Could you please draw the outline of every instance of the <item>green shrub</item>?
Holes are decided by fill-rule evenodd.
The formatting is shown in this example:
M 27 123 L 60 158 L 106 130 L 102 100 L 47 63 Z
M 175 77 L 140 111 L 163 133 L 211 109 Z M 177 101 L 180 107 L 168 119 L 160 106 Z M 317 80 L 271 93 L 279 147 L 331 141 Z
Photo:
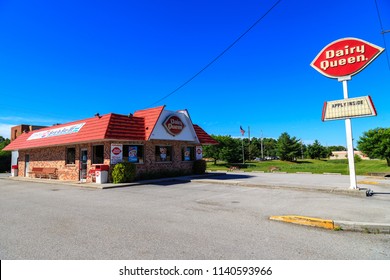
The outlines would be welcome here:
M 205 160 L 196 160 L 195 162 L 194 160 L 193 169 L 193 173 L 196 174 L 203 174 L 205 173 L 207 164 Z
M 354 155 L 354 161 L 355 163 L 363 161 L 362 160 L 362 158 L 358 155 Z
M 117 163 L 114 167 L 112 173 L 112 177 L 113 183 L 125 183 L 132 182 L 135 180 L 136 174 L 136 165 L 132 163 L 122 162 L 124 163 Z

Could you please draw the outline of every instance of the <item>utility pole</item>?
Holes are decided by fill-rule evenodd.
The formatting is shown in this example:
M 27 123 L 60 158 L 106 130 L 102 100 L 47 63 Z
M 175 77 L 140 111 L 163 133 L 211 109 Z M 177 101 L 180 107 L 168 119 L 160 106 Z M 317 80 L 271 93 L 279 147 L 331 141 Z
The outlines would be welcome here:
M 264 160 L 264 156 L 263 143 L 263 133 L 261 129 L 261 152 L 262 160 Z
M 248 147 L 248 159 L 250 162 L 251 158 L 250 153 L 251 155 L 250 146 L 250 141 L 251 143 L 250 136 L 250 128 L 248 125 L 248 144 L 249 142 Z

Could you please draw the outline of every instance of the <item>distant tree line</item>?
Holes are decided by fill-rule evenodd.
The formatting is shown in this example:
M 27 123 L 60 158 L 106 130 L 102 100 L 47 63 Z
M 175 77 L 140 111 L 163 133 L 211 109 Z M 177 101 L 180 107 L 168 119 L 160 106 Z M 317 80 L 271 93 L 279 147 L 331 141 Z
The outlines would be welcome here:
M 245 160 L 251 161 L 256 159 L 260 160 L 275 159 L 290 161 L 295 161 L 298 159 L 309 158 L 314 159 L 327 158 L 331 155 L 332 151 L 344 151 L 346 150 L 344 146 L 330 146 L 326 147 L 320 144 L 319 140 L 315 140 L 313 144 L 306 145 L 301 140 L 291 136 L 285 132 L 280 135 L 278 139 L 268 138 L 250 138 L 250 142 L 248 138 L 242 139 L 219 135 L 211 135 L 214 139 L 218 141 L 220 145 L 206 146 L 204 148 L 204 157 L 213 159 L 215 163 L 218 161 L 225 161 L 231 163 L 243 162 L 243 155 L 242 150 L 244 147 L 244 154 Z

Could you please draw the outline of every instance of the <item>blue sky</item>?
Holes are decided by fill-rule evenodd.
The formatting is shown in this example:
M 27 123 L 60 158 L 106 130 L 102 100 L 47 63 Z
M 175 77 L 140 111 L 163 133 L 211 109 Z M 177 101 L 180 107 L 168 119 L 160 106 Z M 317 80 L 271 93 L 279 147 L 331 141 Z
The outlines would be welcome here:
M 240 125 L 246 130 L 250 127 L 252 137 L 277 137 L 285 131 L 309 144 L 316 139 L 324 145 L 346 145 L 344 121 L 321 122 L 321 114 L 324 101 L 343 99 L 342 84 L 336 80 L 324 77 L 309 65 L 323 47 L 335 40 L 346 37 L 356 37 L 385 48 L 374 0 L 354 1 L 350 0 L 304 1 L 283 0 L 249 32 L 219 59 L 184 87 L 164 100 L 160 100 L 190 78 L 215 58 L 269 10 L 277 1 L 244 0 L 132 1 L 98 1 L 48 0 L 36 1 L 0 0 L 0 134 L 9 137 L 9 126 L 20 124 L 53 125 L 90 117 L 97 113 L 103 114 L 112 112 L 126 114 L 145 108 L 166 105 L 168 110 L 188 109 L 193 121 L 211 134 L 240 136 Z M 371 96 L 378 112 L 378 117 L 352 119 L 355 144 L 363 132 L 376 127 L 389 127 L 390 113 L 390 68 L 385 52 L 348 83 L 349 97 Z M 377 0 L 384 30 L 390 30 L 390 1 Z M 385 37 L 390 46 L 390 32 Z

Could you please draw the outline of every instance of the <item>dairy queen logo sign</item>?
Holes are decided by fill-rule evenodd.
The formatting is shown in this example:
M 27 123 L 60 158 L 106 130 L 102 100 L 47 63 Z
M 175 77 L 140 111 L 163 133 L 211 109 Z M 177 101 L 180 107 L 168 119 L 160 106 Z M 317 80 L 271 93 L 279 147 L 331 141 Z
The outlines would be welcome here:
M 169 134 L 175 136 L 181 133 L 183 130 L 185 126 L 183 122 L 182 122 L 180 118 L 174 115 L 170 115 L 164 122 L 163 125 Z
M 330 78 L 340 78 L 355 75 L 363 69 L 385 50 L 380 47 L 360 39 L 354 38 L 346 38 L 337 40 L 329 44 L 324 48 L 321 51 L 310 65 L 322 74 Z
M 115 155 L 119 155 L 122 151 L 119 147 L 115 147 L 112 149 L 112 153 Z

